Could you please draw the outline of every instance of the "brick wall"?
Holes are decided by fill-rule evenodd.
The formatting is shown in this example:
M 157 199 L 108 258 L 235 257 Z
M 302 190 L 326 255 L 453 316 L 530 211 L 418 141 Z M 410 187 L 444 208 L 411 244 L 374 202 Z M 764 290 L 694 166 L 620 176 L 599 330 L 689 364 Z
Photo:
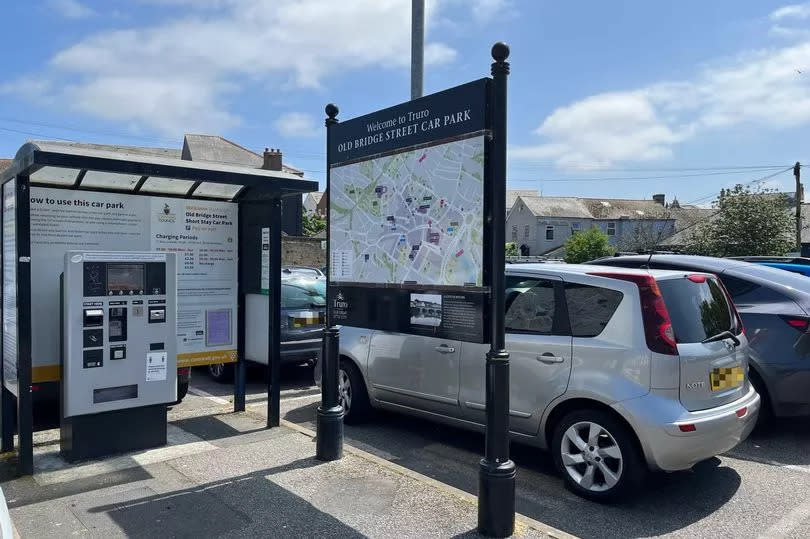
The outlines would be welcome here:
M 320 268 L 326 266 L 326 252 L 322 247 L 323 238 L 315 238 L 299 236 L 282 236 L 282 263 L 285 265 L 302 265 Z

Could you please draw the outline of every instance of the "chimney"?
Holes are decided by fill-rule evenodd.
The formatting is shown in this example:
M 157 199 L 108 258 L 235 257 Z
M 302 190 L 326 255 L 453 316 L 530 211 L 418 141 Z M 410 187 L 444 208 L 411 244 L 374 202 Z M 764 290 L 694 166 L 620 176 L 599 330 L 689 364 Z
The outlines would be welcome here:
M 654 194 L 652 198 L 655 202 L 663 206 L 665 205 L 665 194 Z
M 282 152 L 278 149 L 273 149 L 265 148 L 263 156 L 263 164 L 261 168 L 266 170 L 281 171 L 282 169 Z

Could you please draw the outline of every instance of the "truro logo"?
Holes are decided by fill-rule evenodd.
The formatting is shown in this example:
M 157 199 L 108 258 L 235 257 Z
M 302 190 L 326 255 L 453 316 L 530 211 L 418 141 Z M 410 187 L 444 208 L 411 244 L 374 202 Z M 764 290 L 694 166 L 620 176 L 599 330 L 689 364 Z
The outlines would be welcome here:
M 333 307 L 336 309 L 348 309 L 349 305 L 344 296 L 342 292 L 338 292 L 333 302 Z

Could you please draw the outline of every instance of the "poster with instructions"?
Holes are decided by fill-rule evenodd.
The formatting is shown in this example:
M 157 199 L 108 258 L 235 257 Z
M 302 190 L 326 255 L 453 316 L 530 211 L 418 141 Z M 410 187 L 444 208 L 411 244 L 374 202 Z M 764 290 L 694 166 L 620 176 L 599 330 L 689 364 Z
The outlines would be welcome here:
M 32 327 L 33 383 L 59 380 L 59 277 L 63 269 L 65 251 L 77 249 L 86 250 L 174 252 L 177 257 L 178 296 L 177 301 L 177 367 L 236 361 L 235 339 L 224 339 L 225 335 L 236 335 L 236 315 L 219 315 L 214 326 L 216 331 L 215 339 L 207 338 L 208 313 L 237 312 L 237 207 L 235 203 L 33 187 L 31 191 L 31 232 L 32 284 L 32 306 L 38 321 Z M 220 327 L 225 318 L 231 324 L 228 329 Z

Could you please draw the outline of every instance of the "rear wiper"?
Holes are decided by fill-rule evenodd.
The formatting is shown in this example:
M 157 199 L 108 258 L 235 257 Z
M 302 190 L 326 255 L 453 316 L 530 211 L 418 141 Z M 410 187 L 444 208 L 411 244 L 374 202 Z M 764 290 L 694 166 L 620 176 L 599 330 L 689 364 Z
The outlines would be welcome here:
M 730 331 L 726 330 L 711 337 L 709 337 L 702 341 L 703 344 L 729 339 L 733 341 L 735 346 L 739 346 L 741 344 L 739 338 Z

